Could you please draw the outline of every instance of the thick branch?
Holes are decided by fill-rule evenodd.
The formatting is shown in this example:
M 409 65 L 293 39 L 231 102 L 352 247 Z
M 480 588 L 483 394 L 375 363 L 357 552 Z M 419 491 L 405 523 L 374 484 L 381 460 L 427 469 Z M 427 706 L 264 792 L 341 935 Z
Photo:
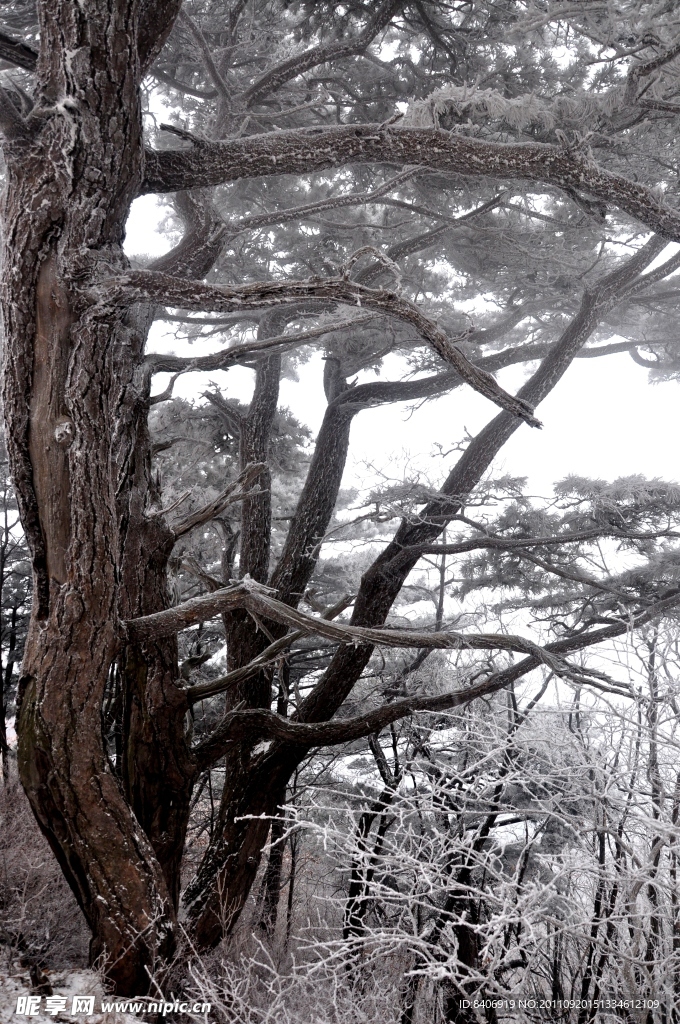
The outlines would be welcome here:
M 175 20 L 182 6 L 182 0 L 142 0 L 140 11 L 137 47 L 141 69 L 146 72 L 161 51 L 172 29 Z
M 435 498 L 421 511 L 417 522 L 403 521 L 394 538 L 364 574 L 351 621 L 362 626 L 383 623 L 395 599 L 410 572 L 420 557 L 418 549 L 423 545 L 432 543 L 457 512 L 517 427 L 517 420 L 502 411 L 473 439 L 443 484 L 440 497 Z M 535 372 L 520 390 L 520 395 L 537 405 L 551 392 L 598 324 L 603 309 L 608 307 L 638 280 L 638 276 L 663 248 L 663 241 L 655 235 L 625 264 L 600 280 L 592 291 L 583 296 L 579 311 Z M 320 681 L 302 703 L 299 716 L 306 721 L 321 721 L 330 717 L 342 703 L 361 674 L 370 657 L 370 646 L 340 648 Z
M 213 735 L 195 749 L 197 760 L 205 768 L 221 756 L 230 743 L 245 735 L 266 739 L 277 739 L 304 747 L 338 744 L 355 740 L 377 732 L 394 722 L 417 712 L 441 712 L 455 708 L 503 689 L 540 665 L 553 662 L 559 672 L 563 668 L 570 674 L 573 668 L 560 660 L 563 655 L 590 647 L 609 639 L 624 635 L 632 628 L 639 628 L 680 603 L 680 594 L 676 593 L 630 619 L 625 619 L 605 627 L 549 644 L 542 648 L 536 647 L 534 653 L 511 667 L 474 685 L 448 693 L 431 696 L 416 696 L 393 702 L 365 714 L 337 721 L 308 723 L 287 719 L 268 710 L 235 711 L 227 715 Z M 625 695 L 631 691 L 623 684 L 617 691 Z
M 680 241 L 680 212 L 667 207 L 650 188 L 599 167 L 591 158 L 577 151 L 545 144 L 508 144 L 487 142 L 436 129 L 372 125 L 342 125 L 329 127 L 270 132 L 220 143 L 201 143 L 188 150 L 147 152 L 145 192 L 164 192 L 274 174 L 309 173 L 356 162 L 371 163 L 378 162 L 425 167 L 472 177 L 488 177 L 503 180 L 525 179 L 566 189 L 575 188 L 609 204 L 613 204 L 633 218 L 669 240 Z
M 175 206 L 182 219 L 185 230 L 180 242 L 167 253 L 153 261 L 149 269 L 158 273 L 179 276 L 183 278 L 202 277 L 212 268 L 225 243 L 225 233 L 223 225 L 208 196 L 199 192 L 183 192 L 175 196 Z
M 257 307 L 272 308 L 302 300 L 319 299 L 330 300 L 372 309 L 410 323 L 444 361 L 453 367 L 472 388 L 532 426 L 540 426 L 529 405 L 505 392 L 490 374 L 473 365 L 459 348 L 417 306 L 393 292 L 368 288 L 344 277 L 294 282 L 263 282 L 236 288 L 207 285 L 199 281 L 188 281 L 148 271 L 133 271 L 102 282 L 93 290 L 92 297 L 96 301 L 122 305 L 138 302 L 153 302 L 169 304 L 188 309 L 211 309 L 226 313 Z
M 531 655 L 558 672 L 562 669 L 550 656 L 550 648 L 542 648 L 525 638 L 509 634 L 466 634 L 455 631 L 424 632 L 401 629 L 360 627 L 335 623 L 323 618 L 316 618 L 294 609 L 273 597 L 270 588 L 264 587 L 247 578 L 243 582 L 191 600 L 179 606 L 123 623 L 126 639 L 136 642 L 171 635 L 192 624 L 215 616 L 222 611 L 243 608 L 256 617 L 262 617 L 308 634 L 318 635 L 341 644 L 364 645 L 380 645 L 389 647 L 440 650 L 502 650 Z

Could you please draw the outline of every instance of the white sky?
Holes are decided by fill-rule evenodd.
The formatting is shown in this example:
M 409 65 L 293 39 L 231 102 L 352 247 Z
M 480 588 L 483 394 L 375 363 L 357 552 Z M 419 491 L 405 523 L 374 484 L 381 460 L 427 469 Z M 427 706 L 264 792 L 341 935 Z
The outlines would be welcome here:
M 680 408 L 677 382 L 649 385 L 647 371 L 624 354 L 598 359 L 576 360 L 560 383 L 537 411 L 544 428 L 539 431 L 522 424 L 496 461 L 493 472 L 527 477 L 531 494 L 550 495 L 553 483 L 571 473 L 610 480 L 635 473 L 680 482 L 677 430 Z M 365 486 L 376 479 L 368 467 L 372 464 L 399 480 L 409 468 L 426 474 L 433 486 L 443 479 L 457 457 L 455 451 L 443 459 L 436 451 L 435 441 L 446 451 L 463 437 L 465 428 L 473 435 L 498 411 L 492 404 L 466 387 L 412 410 L 405 404 L 362 411 L 353 424 L 351 454 L 343 486 Z M 300 382 L 282 381 L 281 403 L 290 407 L 296 416 L 315 430 L 320 424 L 325 404 L 321 382 L 323 363 L 319 355 L 300 368 Z M 128 226 L 126 250 L 130 255 L 157 255 L 169 248 L 167 242 L 156 230 L 162 212 L 153 196 L 135 202 Z M 252 373 L 240 367 L 225 371 L 186 375 L 178 380 L 174 393 L 186 397 L 198 396 L 213 380 L 229 394 L 247 402 L 252 385 Z M 513 367 L 499 374 L 499 382 L 512 393 L 518 389 L 526 372 Z M 154 326 L 150 349 L 176 349 L 175 338 L 163 339 L 160 324 Z M 398 380 L 397 360 L 387 360 L 383 376 Z M 159 375 L 153 391 L 163 391 L 169 376 Z M 191 354 L 215 349 L 205 345 L 192 345 Z

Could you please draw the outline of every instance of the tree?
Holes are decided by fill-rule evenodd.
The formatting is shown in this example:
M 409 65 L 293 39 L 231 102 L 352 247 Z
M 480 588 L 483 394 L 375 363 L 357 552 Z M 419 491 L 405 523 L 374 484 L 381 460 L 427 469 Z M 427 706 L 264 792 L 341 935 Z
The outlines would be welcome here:
M 35 8 L 18 0 L 8 7 L 0 54 L 14 68 L 0 93 L 0 121 L 6 170 L 3 228 L 4 407 L 13 480 L 33 565 L 33 605 L 21 676 L 18 722 L 18 768 L 32 808 L 92 928 L 92 958 L 105 957 L 110 983 L 121 993 L 140 994 L 153 964 L 170 956 L 176 941 L 181 862 L 194 787 L 201 774 L 223 761 L 225 781 L 211 841 L 185 896 L 196 943 L 214 945 L 243 908 L 287 781 L 311 748 L 362 738 L 417 710 L 445 710 L 498 690 L 543 665 L 569 676 L 568 656 L 653 621 L 680 598 L 674 584 L 652 603 L 631 592 L 598 620 L 542 646 L 524 636 L 383 627 L 396 599 L 425 552 L 463 508 L 507 439 L 523 424 L 538 425 L 534 411 L 575 359 L 624 350 L 663 373 L 673 373 L 675 352 L 665 330 L 679 257 L 662 253 L 669 240 L 680 241 L 680 216 L 675 206 L 676 42 L 672 4 L 625 1 L 585 10 L 507 0 L 327 4 L 158 0 L 39 0 Z M 444 482 L 411 507 L 360 580 L 350 623 L 336 623 L 338 595 L 321 614 L 301 611 L 335 509 L 354 419 L 366 407 L 442 394 L 466 384 L 502 410 L 467 445 Z M 163 509 L 148 423 L 152 376 L 225 368 L 243 362 L 254 367 L 254 395 L 238 407 L 213 395 L 232 445 L 219 491 L 181 516 Z M 323 346 L 327 410 L 285 533 L 272 536 L 272 441 L 284 354 L 313 343 Z M 405 697 L 348 715 L 346 704 L 378 646 L 516 652 L 521 660 L 480 673 L 474 662 L 453 692 Z M 149 193 L 171 196 L 183 234 L 167 255 L 143 267 L 131 265 L 121 249 L 133 200 Z M 222 517 L 221 572 L 198 572 L 206 592 L 173 605 L 166 572 L 178 539 Z M 227 640 L 227 675 L 188 686 L 178 664 L 178 633 L 221 616 Z M 326 668 L 296 702 L 276 665 L 302 633 L 333 645 Z M 194 341 L 216 326 L 229 338 L 226 349 L 204 356 L 147 353 L 147 334 L 156 318 L 183 324 Z M 221 716 L 195 743 L 184 722 L 195 703 L 224 693 Z M 350 381 L 367 368 L 381 369 L 386 354 L 397 353 L 417 373 L 402 380 Z M 505 366 L 539 362 L 515 396 L 493 377 Z M 470 326 L 465 301 L 482 295 L 491 309 Z M 161 101 L 170 122 L 144 139 L 143 115 L 153 124 Z M 341 208 L 348 220 L 327 226 L 322 215 Z M 609 521 L 596 530 L 620 537 L 626 529 Z M 225 509 L 240 506 L 239 538 Z M 647 337 L 649 307 L 661 336 Z

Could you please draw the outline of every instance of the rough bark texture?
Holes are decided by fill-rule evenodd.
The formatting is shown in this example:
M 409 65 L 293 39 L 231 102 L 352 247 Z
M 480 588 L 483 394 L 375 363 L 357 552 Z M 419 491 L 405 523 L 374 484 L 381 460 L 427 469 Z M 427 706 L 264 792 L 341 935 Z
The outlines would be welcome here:
M 171 952 L 174 940 L 174 916 L 165 881 L 149 841 L 131 811 L 108 764 L 102 739 L 101 706 L 108 673 L 117 649 L 119 534 L 113 461 L 124 458 L 125 448 L 114 437 L 125 386 L 132 383 L 140 340 L 137 326 L 124 318 L 94 316 L 78 294 L 75 266 L 85 252 L 122 270 L 125 264 L 120 247 L 130 204 L 138 190 L 142 172 L 136 2 L 78 3 L 56 2 L 39 4 L 41 37 L 36 105 L 28 121 L 4 147 L 9 172 L 3 214 L 4 239 L 2 301 L 6 338 L 4 400 L 9 450 L 23 521 L 33 557 L 36 596 L 24 660 L 18 726 L 20 775 L 39 823 L 55 852 L 93 932 L 92 958 L 104 957 L 111 982 L 121 991 L 140 992 L 148 985 L 147 967 Z
M 506 179 L 526 179 L 555 185 L 561 188 L 583 190 L 606 203 L 612 203 L 669 240 L 680 240 L 680 215 L 659 201 L 651 189 L 600 168 L 591 157 L 577 150 L 542 144 L 511 144 L 487 142 L 434 128 L 387 127 L 382 125 L 342 125 L 325 128 L 296 129 L 219 143 L 201 143 L 190 150 L 148 153 L 144 190 L 167 192 L 194 186 L 204 186 L 267 173 L 306 173 L 359 161 L 377 161 L 405 165 L 417 165 L 467 175 Z

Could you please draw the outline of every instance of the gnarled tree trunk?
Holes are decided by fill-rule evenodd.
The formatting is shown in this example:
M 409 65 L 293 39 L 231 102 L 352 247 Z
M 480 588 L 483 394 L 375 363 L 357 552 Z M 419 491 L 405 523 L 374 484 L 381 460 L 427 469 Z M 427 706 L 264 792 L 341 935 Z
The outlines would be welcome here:
M 126 266 L 121 247 L 129 207 L 139 188 L 143 167 L 139 87 L 146 35 L 140 33 L 138 0 L 54 0 L 39 4 L 41 40 L 35 107 L 24 121 L 4 93 L 3 113 L 8 178 L 3 213 L 4 237 L 2 303 L 6 342 L 3 391 L 9 450 L 24 526 L 32 550 L 35 599 L 23 667 L 18 725 L 18 759 L 21 778 L 38 821 L 56 855 L 93 932 L 92 959 L 103 958 L 110 981 L 122 993 L 138 994 L 148 987 L 148 968 L 172 951 L 176 932 L 172 901 L 152 845 L 133 814 L 108 763 L 102 736 L 101 706 L 108 673 L 119 646 L 118 624 L 121 551 L 117 495 L 134 440 L 127 430 L 126 389 L 133 388 L 145 337 L 136 320 L 96 306 L 96 294 L 84 295 L 77 286 L 85 271 Z

